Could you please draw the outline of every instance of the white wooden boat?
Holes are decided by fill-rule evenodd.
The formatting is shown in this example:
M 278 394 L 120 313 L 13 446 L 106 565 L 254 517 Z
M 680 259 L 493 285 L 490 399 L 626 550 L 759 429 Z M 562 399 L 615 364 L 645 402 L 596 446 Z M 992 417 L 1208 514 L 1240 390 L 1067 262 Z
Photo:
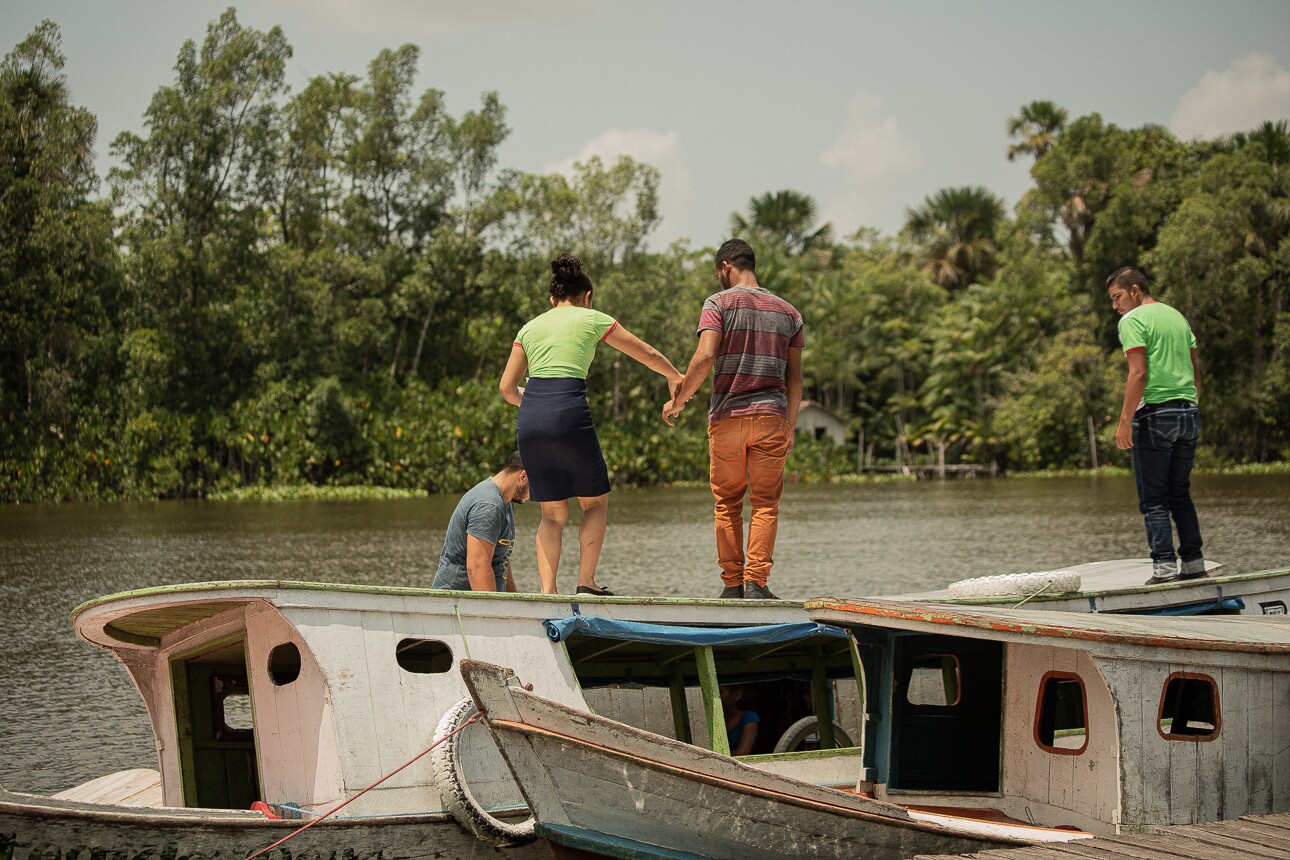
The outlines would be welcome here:
M 525 673 L 470 661 L 461 664 L 468 685 L 537 820 L 537 830 L 559 856 L 635 858 L 905 858 L 1124 833 L 1161 825 L 1201 823 L 1290 809 L 1290 617 L 1213 616 L 1172 618 L 957 607 L 822 598 L 806 603 L 813 620 L 849 630 L 864 683 L 863 748 L 738 760 L 579 711 L 545 696 L 540 681 L 524 690 Z M 850 779 L 820 780 L 821 757 L 850 763 Z
M 702 717 L 685 720 L 686 702 L 702 700 L 693 656 L 728 646 L 657 645 L 582 633 L 575 629 L 596 623 L 648 632 L 651 625 L 666 625 L 664 635 L 680 630 L 760 630 L 762 637 L 814 628 L 799 602 L 592 598 L 457 592 L 267 581 L 206 583 L 141 590 L 94 600 L 74 610 L 73 625 L 80 638 L 115 655 L 128 671 L 145 703 L 156 743 L 158 769 L 112 775 L 52 798 L 0 790 L 0 857 L 135 857 L 143 848 L 165 857 L 242 858 L 273 843 L 344 802 L 349 804 L 272 852 L 274 858 L 545 857 L 548 852 L 534 844 L 527 809 L 486 730 L 476 722 L 420 759 L 416 757 L 474 713 L 455 663 L 467 655 L 520 666 L 555 698 L 579 711 L 597 710 L 690 739 L 708 737 Z M 846 647 L 835 663 L 852 673 Z M 689 655 L 660 668 L 660 655 Z M 806 647 L 790 636 L 785 654 Z M 664 680 L 662 688 L 642 687 L 639 680 Z M 278 821 L 247 809 L 256 802 Z M 568 627 L 556 635 L 543 622 Z
M 1099 612 L 1167 615 L 1171 616 L 1210 614 L 1285 615 L 1290 604 L 1290 569 L 1240 573 L 1223 573 L 1221 564 L 1207 560 L 1207 576 L 1147 586 L 1146 582 L 1152 575 L 1152 561 L 1148 558 L 1090 562 L 1048 571 L 1027 572 L 962 580 L 938 590 L 880 597 L 900 602 L 928 602 L 980 607 L 1024 605 L 1031 608 L 1072 612 Z

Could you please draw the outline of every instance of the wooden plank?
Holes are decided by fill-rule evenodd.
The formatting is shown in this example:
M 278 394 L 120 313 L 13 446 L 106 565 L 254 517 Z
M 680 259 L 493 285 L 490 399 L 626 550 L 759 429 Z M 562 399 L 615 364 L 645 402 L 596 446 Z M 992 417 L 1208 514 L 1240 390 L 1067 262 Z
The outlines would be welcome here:
M 1121 846 L 1135 851 L 1156 853 L 1144 853 L 1143 857 L 1177 858 L 1181 860 L 1196 860 L 1195 844 L 1178 833 L 1179 828 L 1168 828 L 1145 834 L 1117 837 L 1112 841 L 1117 848 Z M 1219 848 L 1210 848 L 1204 854 L 1205 860 L 1250 860 L 1248 852 Z
M 1250 812 L 1249 759 L 1251 742 L 1255 742 L 1250 733 L 1250 724 L 1245 714 L 1249 704 L 1249 688 L 1248 673 L 1241 669 L 1224 669 L 1214 677 L 1220 687 L 1220 705 L 1223 721 L 1217 743 L 1222 743 L 1223 771 L 1220 777 L 1224 786 L 1224 806 L 1220 818 L 1231 819 Z M 1266 737 L 1261 730 L 1259 736 Z
M 1239 841 L 1243 843 L 1281 850 L 1290 851 L 1290 837 L 1277 837 L 1236 826 L 1236 822 L 1218 822 L 1210 824 L 1196 825 L 1189 828 L 1199 832 L 1201 838 L 1206 838 L 1210 835 Z
M 1290 806 L 1290 745 L 1284 745 L 1279 749 L 1274 749 L 1274 764 L 1272 773 L 1273 785 L 1273 798 L 1272 809 L 1284 809 Z M 1272 703 L 1273 707 L 1273 716 L 1271 726 L 1271 737 L 1276 738 L 1290 738 L 1290 691 L 1285 674 L 1276 674 L 1275 679 L 1275 691 Z
M 1286 745 L 1286 739 L 1269 733 L 1269 728 L 1273 725 L 1274 711 L 1273 706 L 1275 674 L 1270 672 L 1247 672 L 1248 700 L 1246 712 L 1243 716 L 1248 720 L 1247 733 L 1252 742 L 1248 750 L 1249 798 L 1247 814 L 1264 814 L 1272 812 L 1276 808 L 1273 804 L 1273 782 L 1276 757 L 1280 749 Z
M 1235 822 L 1228 822 L 1232 827 L 1233 832 L 1245 834 L 1282 843 L 1290 844 L 1290 831 L 1285 824 L 1261 821 L 1256 818 L 1241 817 L 1239 825 Z
M 1168 817 L 1162 820 L 1170 823 L 1185 824 L 1203 820 L 1199 814 L 1200 798 L 1199 788 L 1211 789 L 1222 776 L 1221 772 L 1204 771 L 1200 746 L 1213 745 L 1218 742 L 1201 743 L 1193 740 L 1166 740 L 1159 733 L 1160 703 L 1166 678 L 1171 674 L 1188 671 L 1189 666 L 1172 664 L 1159 675 L 1159 685 L 1155 687 L 1149 685 L 1144 688 L 1144 708 L 1151 708 L 1153 727 L 1157 727 L 1157 739 L 1163 744 L 1167 760 L 1164 778 L 1168 784 L 1169 807 Z
M 1141 846 L 1127 843 L 1118 838 L 1113 839 L 1098 839 L 1060 844 L 1046 847 L 1052 854 L 1048 860 L 1076 857 L 1097 860 L 1196 860 L 1192 855 L 1175 853 L 1157 846 Z
M 1246 857 L 1255 856 L 1263 857 L 1269 860 L 1290 860 L 1290 847 L 1282 848 L 1242 839 L 1223 832 L 1209 832 L 1189 827 L 1185 834 L 1178 834 L 1196 843 L 1198 847 L 1193 856 L 1202 858 L 1209 856 L 1210 846 L 1236 850 Z M 1199 846 L 1206 846 L 1202 850 Z
M 56 799 L 90 803 L 105 803 L 152 807 L 162 807 L 161 777 L 157 769 L 135 768 L 105 775 L 52 795 Z
M 1205 822 L 1220 821 L 1226 817 L 1224 813 L 1227 791 L 1223 783 L 1224 771 L 1224 761 L 1228 754 L 1227 738 L 1223 737 L 1224 727 L 1220 727 L 1220 736 L 1212 741 L 1194 743 L 1197 766 L 1195 777 L 1199 790 L 1194 821 Z M 1230 708 L 1221 698 L 1221 673 L 1208 672 L 1220 686 L 1220 719 L 1224 718 L 1224 713 Z

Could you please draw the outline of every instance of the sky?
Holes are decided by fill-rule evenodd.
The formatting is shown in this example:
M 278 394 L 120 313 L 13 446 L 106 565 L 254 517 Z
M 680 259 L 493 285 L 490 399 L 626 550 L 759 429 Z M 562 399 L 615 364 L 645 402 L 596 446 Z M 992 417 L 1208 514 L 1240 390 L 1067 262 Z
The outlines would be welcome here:
M 380 50 L 411 42 L 422 49 L 416 90 L 443 89 L 453 116 L 478 107 L 483 92 L 497 91 L 512 132 L 499 150 L 499 166 L 535 173 L 568 172 L 574 162 L 597 154 L 609 163 L 623 153 L 659 168 L 662 222 L 649 239 L 656 250 L 682 238 L 695 248 L 714 247 L 727 237 L 731 215 L 764 193 L 790 189 L 811 195 L 840 238 L 866 226 L 895 234 L 908 209 L 944 187 L 982 185 L 1014 204 L 1029 185 L 1029 159 L 1006 160 L 1007 120 L 1032 100 L 1051 100 L 1075 117 L 1095 112 L 1121 127 L 1162 124 L 1184 139 L 1231 133 L 1290 116 L 1290 2 L 1286 0 L 993 0 L 941 0 L 721 3 L 695 0 L 258 0 L 238 7 L 239 22 L 261 30 L 280 25 L 294 50 L 287 77 L 296 92 L 313 76 L 341 71 L 361 75 Z M 100 173 L 110 167 L 109 143 L 121 131 L 143 132 L 143 114 L 155 90 L 174 81 L 173 65 L 184 40 L 200 40 L 229 3 L 203 0 L 0 0 L 0 42 L 6 54 L 44 18 L 60 25 L 72 100 L 98 116 Z

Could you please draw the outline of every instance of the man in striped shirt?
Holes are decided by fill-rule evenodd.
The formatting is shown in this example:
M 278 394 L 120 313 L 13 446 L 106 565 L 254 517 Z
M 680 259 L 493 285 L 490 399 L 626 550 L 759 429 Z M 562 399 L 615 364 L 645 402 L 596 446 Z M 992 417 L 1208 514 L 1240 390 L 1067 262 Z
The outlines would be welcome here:
M 715 500 L 714 516 L 718 559 L 723 583 L 722 598 L 777 599 L 767 586 L 773 559 L 786 459 L 793 446 L 802 388 L 803 323 L 800 313 L 788 302 L 760 286 L 756 280 L 754 251 L 746 241 L 734 239 L 725 242 L 716 252 L 716 275 L 722 290 L 705 300 L 698 327 L 698 345 L 679 388 L 664 408 L 664 420 L 671 424 L 713 369 L 714 377 L 709 414 L 710 483 Z M 742 512 L 745 494 L 752 506 L 747 548 L 744 552 Z

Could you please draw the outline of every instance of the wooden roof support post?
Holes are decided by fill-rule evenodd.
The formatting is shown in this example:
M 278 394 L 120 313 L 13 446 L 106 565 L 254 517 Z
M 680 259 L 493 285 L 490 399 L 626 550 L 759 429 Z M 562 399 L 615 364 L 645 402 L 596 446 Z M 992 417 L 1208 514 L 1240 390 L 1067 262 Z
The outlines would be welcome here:
M 729 743 L 725 728 L 725 720 L 720 701 L 720 695 L 713 650 L 711 646 L 701 646 L 695 649 L 695 656 L 704 700 L 706 721 L 710 737 L 711 747 L 713 751 L 723 755 L 730 755 Z
M 817 732 L 819 737 L 820 749 L 824 750 L 836 748 L 831 690 L 827 674 L 823 647 L 817 646 L 813 649 L 814 655 L 811 684 L 812 700 L 812 708 L 817 718 Z

